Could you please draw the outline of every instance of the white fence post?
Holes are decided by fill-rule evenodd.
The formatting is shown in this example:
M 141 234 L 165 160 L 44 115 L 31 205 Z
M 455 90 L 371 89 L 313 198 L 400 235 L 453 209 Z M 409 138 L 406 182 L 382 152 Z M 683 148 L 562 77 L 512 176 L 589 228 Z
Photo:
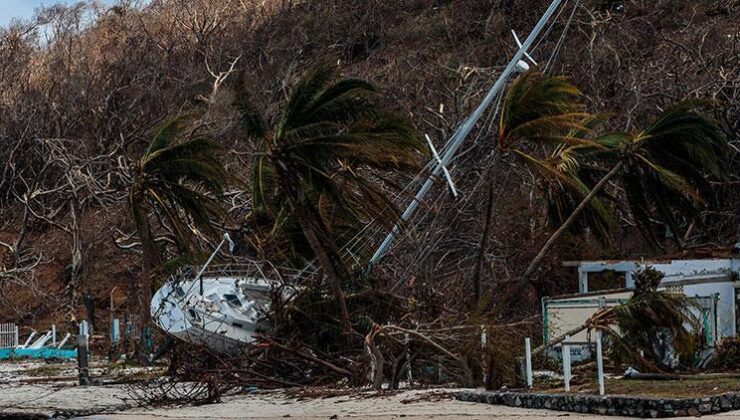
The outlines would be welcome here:
M 55 324 L 52 324 L 51 327 L 51 334 L 52 346 L 55 346 L 56 344 L 56 329 Z
M 483 379 L 483 383 L 486 384 L 488 379 L 487 377 L 488 369 L 486 365 L 487 357 L 486 353 L 487 351 L 487 333 L 485 325 L 480 325 L 480 334 L 481 356 L 481 366 Z
M 531 356 L 531 341 L 528 336 L 525 340 L 525 368 L 527 388 L 531 389 L 533 385 L 532 363 Z
M 595 333 L 596 343 L 597 371 L 598 375 L 599 389 L 599 395 L 603 396 L 605 393 L 604 377 L 602 348 L 601 331 L 597 330 Z
M 2 323 L 0 326 L 0 348 L 13 348 L 17 347 L 17 342 L 18 340 L 17 335 L 18 329 L 16 325 L 12 323 Z
M 31 345 L 26 347 L 32 349 L 38 349 L 43 348 L 46 343 L 50 340 L 52 334 L 50 330 L 48 332 L 44 334 L 39 336 Z
M 67 342 L 71 336 L 70 332 L 69 334 L 68 332 L 66 335 L 59 344 L 58 343 L 57 349 L 61 349 Z
M 77 353 L 78 360 L 79 384 L 82 386 L 86 386 L 90 384 L 89 368 L 88 361 L 89 339 L 89 330 L 87 321 L 82 321 L 79 325 L 79 332 L 77 340 L 78 355 Z
M 563 342 L 562 347 L 563 373 L 565 392 L 570 392 L 571 366 L 571 362 L 570 345 L 566 344 L 569 340 L 569 336 L 567 336 Z

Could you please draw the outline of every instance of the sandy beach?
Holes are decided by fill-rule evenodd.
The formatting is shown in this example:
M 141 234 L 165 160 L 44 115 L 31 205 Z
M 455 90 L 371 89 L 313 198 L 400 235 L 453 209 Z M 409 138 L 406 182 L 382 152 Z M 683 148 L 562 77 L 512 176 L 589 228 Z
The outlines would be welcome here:
M 401 418 L 432 419 L 546 419 L 554 418 L 595 419 L 599 416 L 540 410 L 532 410 L 457 401 L 453 399 L 454 389 L 413 390 L 393 394 L 370 391 L 330 397 L 308 397 L 304 394 L 285 391 L 261 391 L 224 397 L 221 403 L 199 406 L 152 408 L 139 407 L 126 386 L 120 384 L 82 387 L 75 384 L 74 363 L 48 364 L 38 362 L 20 361 L 0 363 L 0 415 L 19 414 L 38 418 L 58 416 L 65 417 L 87 416 L 97 419 L 216 419 L 248 418 L 253 419 L 333 419 L 348 418 L 397 419 Z M 705 418 L 740 418 L 740 411 Z

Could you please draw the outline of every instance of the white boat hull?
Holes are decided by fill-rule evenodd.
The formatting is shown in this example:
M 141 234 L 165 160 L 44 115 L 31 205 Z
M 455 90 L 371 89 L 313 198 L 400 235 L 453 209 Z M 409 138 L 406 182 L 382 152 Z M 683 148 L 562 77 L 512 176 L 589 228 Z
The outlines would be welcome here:
M 179 339 L 192 344 L 202 345 L 216 352 L 228 354 L 237 354 L 243 351 L 257 340 L 259 332 L 269 328 L 266 317 L 270 302 L 271 283 L 263 279 L 228 277 L 202 277 L 202 295 L 200 282 L 186 281 L 168 281 L 153 297 L 150 307 L 153 320 L 162 330 Z

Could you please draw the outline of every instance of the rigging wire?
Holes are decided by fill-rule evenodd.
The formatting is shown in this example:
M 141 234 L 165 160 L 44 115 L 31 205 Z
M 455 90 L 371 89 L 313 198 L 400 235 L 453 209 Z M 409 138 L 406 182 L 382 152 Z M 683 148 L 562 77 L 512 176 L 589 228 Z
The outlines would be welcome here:
M 576 0 L 572 11 L 567 22 L 550 58 L 546 64 L 543 73 L 547 73 L 551 65 L 558 57 L 564 43 L 565 38 L 569 30 L 576 13 L 580 4 L 580 0 Z
M 542 36 L 540 36 L 538 41 L 535 45 L 529 52 L 531 54 L 535 52 L 540 46 L 549 36 L 556 24 L 561 15 L 566 8 L 567 5 L 570 0 L 566 0 L 563 4 L 558 12 L 549 24 L 548 28 Z
M 447 236 L 443 234 L 437 235 L 438 237 L 433 239 L 429 237 L 429 233 L 427 230 L 426 239 L 422 239 L 422 244 L 420 252 L 415 256 L 407 267 L 400 283 L 418 269 L 422 262 L 429 257 L 434 249 Z M 571 26 L 576 13 L 580 4 L 580 0 L 576 0 L 562 32 L 542 72 L 548 72 L 554 62 L 558 57 L 564 43 L 565 38 Z M 459 201 L 453 209 L 457 210 L 451 220 L 443 220 L 438 222 L 436 216 L 431 223 L 430 230 L 434 231 L 434 227 L 440 223 L 455 224 L 461 213 L 460 209 L 466 206 L 470 199 L 479 188 L 484 181 L 483 176 L 473 187 L 464 200 Z M 439 196 L 432 206 L 428 207 L 426 213 L 417 217 L 416 221 L 411 229 L 407 229 L 407 238 L 421 226 L 425 221 L 432 209 L 436 207 L 443 196 Z M 540 39 L 532 50 L 537 49 L 552 31 L 563 12 L 568 7 L 563 7 L 549 26 L 546 33 Z M 422 246 L 426 242 L 427 244 L 430 239 L 434 242 L 430 245 Z M 490 164 L 486 166 L 486 171 L 490 169 Z M 507 178 L 511 171 L 511 167 L 507 174 Z M 495 115 L 494 111 L 491 116 Z
M 562 48 L 566 36 L 571 26 L 576 13 L 580 4 L 580 0 L 576 0 L 573 4 L 572 10 L 570 14 L 563 30 L 544 68 L 544 72 L 547 72 L 557 58 Z M 553 19 L 546 32 L 538 41 L 532 51 L 534 51 L 540 47 L 543 42 L 553 30 L 558 23 L 559 18 L 567 8 L 568 0 L 565 4 L 559 11 L 555 19 Z M 431 252 L 430 250 L 435 247 L 434 246 L 421 246 L 422 250 L 412 261 L 408 267 L 408 271 L 418 268 L 420 261 L 428 256 Z M 468 202 L 470 197 L 480 186 L 484 179 L 480 179 L 476 184 L 464 200 L 461 200 L 455 207 L 458 211 L 452 219 L 452 224 L 456 221 L 460 213 L 460 209 L 464 207 Z M 419 227 L 427 217 L 429 213 L 439 202 L 439 197 L 432 206 L 428 208 L 426 213 L 417 218 L 412 230 L 414 230 Z M 434 245 L 438 244 L 444 238 L 440 238 L 435 241 Z M 406 230 L 410 234 L 412 229 Z M 434 221 L 431 225 L 434 226 Z
M 430 223 L 429 229 L 425 229 L 425 235 L 429 238 L 430 233 L 438 230 L 443 233 L 445 229 L 435 229 L 436 225 L 444 223 L 452 227 L 462 213 L 462 209 L 466 208 L 471 199 L 475 196 L 475 192 L 481 187 L 486 180 L 485 174 L 489 172 L 496 159 L 489 159 L 485 166 L 479 179 L 470 191 L 465 193 L 465 198 L 457 202 L 457 204 L 447 211 L 456 211 L 451 221 L 438 217 L 434 217 Z M 413 271 L 417 270 L 420 264 L 430 255 L 433 250 L 447 235 L 441 233 L 435 238 L 430 238 L 434 243 L 430 246 L 424 246 L 421 251 L 417 254 L 407 266 L 405 273 L 397 285 L 406 281 Z M 490 127 L 498 114 L 500 109 L 503 93 L 500 93 L 497 98 L 495 106 L 488 116 L 488 122 L 483 125 Z M 446 195 L 439 195 L 432 206 L 428 207 L 426 213 L 422 216 L 418 218 L 413 230 L 414 231 L 422 224 L 433 208 L 437 207 L 439 203 Z M 482 130 L 476 139 L 479 140 L 485 130 Z M 498 151 L 494 150 L 489 156 L 494 156 Z M 413 231 L 409 228 L 407 236 Z M 398 287 L 394 285 L 394 290 Z
M 553 52 L 548 60 L 545 70 L 545 73 L 557 57 L 557 54 L 562 46 L 566 34 L 576 13 L 580 0 L 576 0 L 573 10 L 570 15 L 565 28 Z M 561 16 L 567 8 L 567 4 L 571 0 L 567 0 L 550 23 L 545 33 L 541 36 L 540 36 L 538 41 L 530 51 L 533 52 L 539 48 L 543 42 L 553 30 Z M 431 209 L 434 208 L 435 205 L 427 207 L 426 214 L 417 217 L 415 222 L 411 229 L 407 228 L 406 231 L 409 232 L 413 229 L 416 229 L 426 217 Z M 477 190 L 480 184 L 476 184 L 473 191 Z M 461 156 L 459 154 L 454 160 L 459 160 Z M 370 241 L 366 241 L 364 246 L 367 246 Z M 439 200 L 439 196 L 435 202 L 436 205 Z M 467 199 L 462 201 L 466 203 Z M 456 208 L 460 208 L 459 204 Z M 478 138 L 474 141 L 477 142 Z

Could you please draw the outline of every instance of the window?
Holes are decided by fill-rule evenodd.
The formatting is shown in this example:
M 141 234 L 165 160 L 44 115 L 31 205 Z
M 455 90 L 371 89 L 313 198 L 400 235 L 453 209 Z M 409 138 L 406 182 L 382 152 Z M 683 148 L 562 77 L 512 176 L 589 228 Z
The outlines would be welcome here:
M 233 306 L 234 307 L 241 307 L 242 305 L 241 301 L 239 299 L 236 295 L 232 294 L 225 294 L 224 297 L 229 305 Z
M 593 292 L 605 290 L 626 288 L 626 283 L 625 274 L 622 272 L 618 272 L 611 270 L 606 270 L 599 272 L 588 272 L 588 291 Z
M 188 309 L 188 314 L 190 315 L 191 319 L 196 320 L 196 321 L 200 319 L 197 313 L 192 309 Z

